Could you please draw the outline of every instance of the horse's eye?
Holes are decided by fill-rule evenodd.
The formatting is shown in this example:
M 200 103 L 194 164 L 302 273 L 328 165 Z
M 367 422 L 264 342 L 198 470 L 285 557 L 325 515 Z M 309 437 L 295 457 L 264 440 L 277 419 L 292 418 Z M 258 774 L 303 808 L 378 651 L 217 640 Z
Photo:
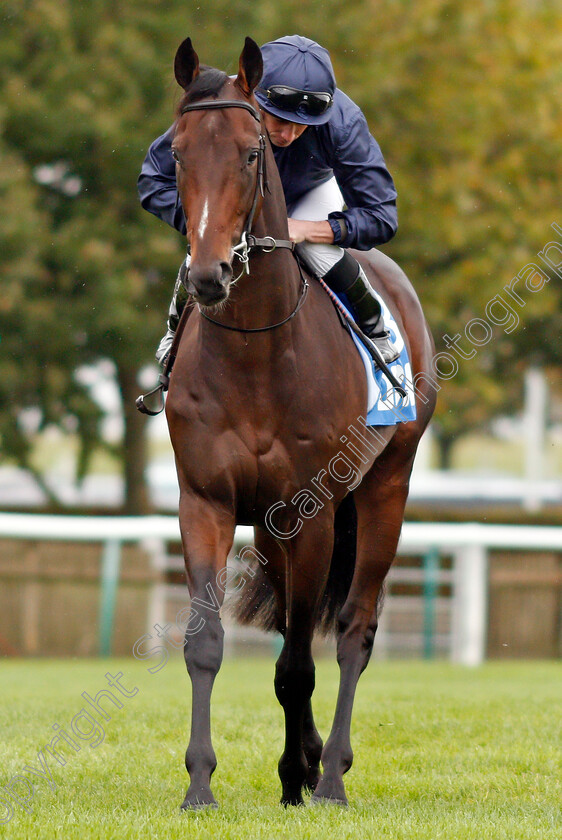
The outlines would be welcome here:
M 250 165 L 254 163 L 257 159 L 259 154 L 258 150 L 253 150 L 249 153 L 248 158 L 248 164 Z
M 171 151 L 172 156 L 177 163 L 180 163 L 180 159 L 177 150 L 174 148 L 172 148 Z

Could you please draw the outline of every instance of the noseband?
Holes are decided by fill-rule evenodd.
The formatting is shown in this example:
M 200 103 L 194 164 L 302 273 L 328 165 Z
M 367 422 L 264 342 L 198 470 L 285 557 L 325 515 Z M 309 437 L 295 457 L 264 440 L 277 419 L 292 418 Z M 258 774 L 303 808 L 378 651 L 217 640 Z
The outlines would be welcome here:
M 294 243 L 289 240 L 282 240 L 269 236 L 261 238 L 255 237 L 251 232 L 257 207 L 259 196 L 263 198 L 268 187 L 266 173 L 265 157 L 266 147 L 266 136 L 262 129 L 261 117 L 258 110 L 250 103 L 238 100 L 214 100 L 185 104 L 181 110 L 181 116 L 189 111 L 231 108 L 240 108 L 248 111 L 260 126 L 258 157 L 258 170 L 252 205 L 246 220 L 239 244 L 233 247 L 234 252 L 243 266 L 242 273 L 250 273 L 249 259 L 251 250 L 258 249 L 266 253 L 272 252 L 278 248 L 285 248 L 291 250 L 294 254 Z M 201 315 L 213 323 L 224 328 L 240 332 L 261 332 L 274 329 L 284 324 L 297 314 L 305 300 L 308 290 L 308 280 L 304 277 L 299 259 L 297 261 L 303 285 L 302 292 L 294 310 L 287 318 L 280 322 L 266 327 L 250 329 L 245 329 L 224 324 L 209 317 L 204 311 L 199 308 Z

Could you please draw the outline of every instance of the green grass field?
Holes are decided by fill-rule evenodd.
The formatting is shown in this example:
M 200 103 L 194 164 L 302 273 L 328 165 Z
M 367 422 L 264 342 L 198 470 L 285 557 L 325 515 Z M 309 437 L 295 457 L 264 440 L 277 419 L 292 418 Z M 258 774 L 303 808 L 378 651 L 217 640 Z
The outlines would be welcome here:
M 12 781 L 17 773 L 36 781 L 28 812 L 12 800 L 14 816 L 0 825 L 0 836 L 57 840 L 160 838 L 245 839 L 350 838 L 517 840 L 524 838 L 559 840 L 562 836 L 562 667 L 556 663 L 492 663 L 472 671 L 440 663 L 372 663 L 360 681 L 352 734 L 356 762 L 346 777 L 349 809 L 330 806 L 284 809 L 279 804 L 280 788 L 276 766 L 282 747 L 282 714 L 273 692 L 273 660 L 227 660 L 218 678 L 214 698 L 214 742 L 219 764 L 212 781 L 220 810 L 196 813 L 179 813 L 187 781 L 183 760 L 189 723 L 188 682 L 182 660 L 170 661 L 158 674 L 148 674 L 146 664 L 135 660 L 3 661 L 0 672 L 0 717 L 3 745 L 0 784 L 0 797 L 6 797 L 5 786 L 13 783 L 13 792 L 26 793 L 25 783 Z M 118 709 L 105 699 L 110 721 L 102 721 L 106 738 L 95 747 L 82 740 L 79 753 L 67 747 L 64 767 L 50 761 L 56 789 L 50 789 L 47 780 L 23 771 L 24 765 L 39 767 L 37 752 L 53 738 L 55 725 L 69 733 L 72 719 L 86 732 L 85 719 L 75 717 L 85 705 L 82 691 L 93 696 L 108 685 L 104 675 L 122 671 L 122 686 L 139 690 Z M 319 661 L 314 706 L 320 733 L 326 738 L 337 689 L 337 666 L 330 661 Z M 5 798 L 0 798 L 0 820 L 9 817 Z

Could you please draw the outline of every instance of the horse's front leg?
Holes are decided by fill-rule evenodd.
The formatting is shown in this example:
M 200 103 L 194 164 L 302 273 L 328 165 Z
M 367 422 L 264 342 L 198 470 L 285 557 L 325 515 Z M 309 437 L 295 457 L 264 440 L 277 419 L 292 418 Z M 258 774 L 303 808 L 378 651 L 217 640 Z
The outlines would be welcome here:
M 305 733 L 310 737 L 311 717 L 310 701 L 315 683 L 315 669 L 311 651 L 311 643 L 320 600 L 327 580 L 333 543 L 333 528 L 331 522 L 320 522 L 317 516 L 313 521 L 307 522 L 300 533 L 292 542 L 289 555 L 286 593 L 287 621 L 283 648 L 276 664 L 275 692 L 285 712 L 285 748 L 279 763 L 279 773 L 282 785 L 281 803 L 285 805 L 303 805 L 302 790 L 310 775 L 309 762 L 303 746 Z
M 224 633 L 219 611 L 224 598 L 224 567 L 233 542 L 235 523 L 231 515 L 192 495 L 182 494 L 180 501 L 180 526 L 191 600 L 191 611 L 186 630 L 184 649 L 184 657 L 192 685 L 192 710 L 190 739 L 185 758 L 185 764 L 190 777 L 190 783 L 181 809 L 195 809 L 207 806 L 218 807 L 209 784 L 216 765 L 216 758 L 211 739 L 210 707 L 213 684 L 222 662 Z

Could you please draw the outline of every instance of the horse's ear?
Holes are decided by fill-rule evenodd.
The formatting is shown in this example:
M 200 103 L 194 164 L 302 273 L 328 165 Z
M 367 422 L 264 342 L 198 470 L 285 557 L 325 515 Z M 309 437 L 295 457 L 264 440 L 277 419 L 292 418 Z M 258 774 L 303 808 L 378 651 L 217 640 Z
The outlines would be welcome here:
M 235 83 L 242 91 L 246 96 L 250 96 L 253 91 L 260 81 L 263 74 L 263 61 L 261 51 L 258 45 L 250 38 L 246 36 L 244 48 L 240 56 L 239 65 L 239 72 Z
M 188 36 L 180 45 L 176 53 L 174 64 L 175 77 L 179 85 L 185 90 L 195 79 L 200 74 L 198 54 L 194 51 L 191 40 Z

